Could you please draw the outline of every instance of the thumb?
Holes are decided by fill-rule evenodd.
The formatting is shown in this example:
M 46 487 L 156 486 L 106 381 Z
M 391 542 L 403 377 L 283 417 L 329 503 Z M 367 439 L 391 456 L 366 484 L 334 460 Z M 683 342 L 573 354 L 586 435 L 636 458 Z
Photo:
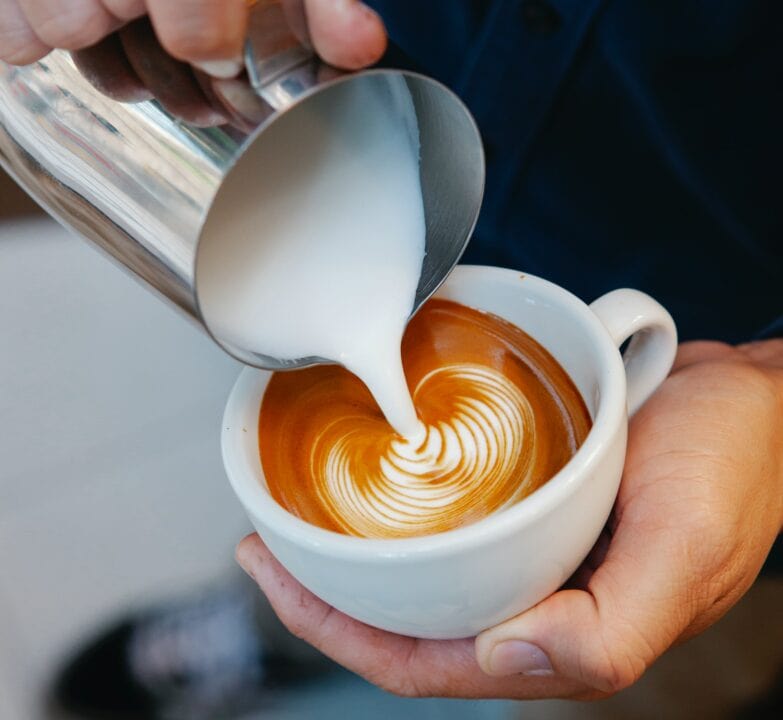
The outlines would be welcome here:
M 306 0 L 305 4 L 309 29 L 313 45 L 320 56 L 328 63 L 340 68 L 353 70 L 368 66 L 378 61 L 386 50 L 387 40 L 384 24 L 376 12 L 358 0 Z
M 689 571 L 686 553 L 671 536 L 659 538 L 659 533 L 646 534 L 639 528 L 618 529 L 603 563 L 590 578 L 585 588 L 559 591 L 524 613 L 479 635 L 476 641 L 477 660 L 485 673 L 494 676 L 518 674 L 538 676 L 554 675 L 572 680 L 601 693 L 614 693 L 630 685 L 681 635 L 693 617 L 687 586 Z

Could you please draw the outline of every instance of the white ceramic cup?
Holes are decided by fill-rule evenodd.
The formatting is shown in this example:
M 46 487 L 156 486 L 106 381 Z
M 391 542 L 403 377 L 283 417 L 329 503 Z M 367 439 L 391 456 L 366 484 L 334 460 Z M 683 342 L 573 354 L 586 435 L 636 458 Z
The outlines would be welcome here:
M 677 349 L 676 329 L 669 313 L 648 295 L 624 288 L 604 295 L 589 306 L 565 290 L 542 279 L 495 267 L 458 266 L 436 296 L 501 316 L 529 333 L 559 361 L 578 387 L 593 419 L 593 426 L 580 449 L 561 471 L 527 498 L 476 523 L 435 535 L 401 539 L 370 539 L 347 536 L 313 526 L 286 511 L 272 498 L 266 487 L 259 456 L 257 432 L 260 404 L 271 373 L 253 368 L 243 369 L 229 398 L 224 417 L 222 448 L 227 474 L 252 523 L 273 554 L 298 581 L 330 605 L 359 620 L 382 629 L 422 638 L 454 638 L 472 636 L 529 608 L 559 588 L 585 558 L 607 520 L 617 493 L 625 457 L 629 413 L 633 413 L 668 375 Z M 617 348 L 633 335 L 623 358 Z

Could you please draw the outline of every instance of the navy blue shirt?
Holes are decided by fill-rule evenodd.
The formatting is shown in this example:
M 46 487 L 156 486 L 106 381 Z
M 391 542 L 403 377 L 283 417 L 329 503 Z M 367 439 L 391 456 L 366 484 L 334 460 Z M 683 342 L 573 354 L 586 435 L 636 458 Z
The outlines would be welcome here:
M 516 268 L 552 279 L 588 301 L 615 287 L 632 286 L 650 293 L 671 310 L 683 339 L 704 338 L 737 342 L 773 334 L 783 335 L 783 97 L 783 2 L 754 0 L 370 0 L 386 22 L 392 40 L 422 70 L 451 86 L 472 110 L 481 128 L 488 160 L 486 196 L 479 223 L 464 260 Z

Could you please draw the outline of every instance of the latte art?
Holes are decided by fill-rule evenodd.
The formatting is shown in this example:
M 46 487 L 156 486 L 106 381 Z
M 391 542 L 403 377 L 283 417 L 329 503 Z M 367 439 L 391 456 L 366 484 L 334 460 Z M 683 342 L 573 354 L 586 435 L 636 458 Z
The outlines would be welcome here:
M 545 350 L 521 330 L 499 318 L 446 301 L 431 300 L 408 325 L 402 349 L 406 377 L 422 427 L 419 437 L 405 438 L 395 433 L 383 416 L 369 391 L 353 374 L 338 366 L 320 366 L 272 376 L 265 393 L 259 419 L 259 445 L 265 478 L 272 496 L 286 509 L 313 524 L 342 533 L 366 537 L 402 537 L 432 534 L 465 525 L 523 499 L 553 476 L 577 450 L 591 425 L 583 400 L 565 372 Z
M 477 505 L 488 504 L 499 508 L 525 494 L 535 462 L 536 447 L 533 410 L 521 391 L 497 371 L 474 365 L 455 365 L 433 370 L 420 381 L 414 391 L 414 403 L 425 420 L 433 403 L 445 398 L 451 405 L 449 413 L 427 425 L 424 439 L 411 441 L 391 435 L 382 427 L 374 429 L 381 437 L 339 420 L 326 428 L 311 454 L 313 476 L 322 503 L 335 525 L 348 534 L 364 536 L 400 536 L 428 534 L 462 523 Z M 377 460 L 368 456 L 381 445 Z

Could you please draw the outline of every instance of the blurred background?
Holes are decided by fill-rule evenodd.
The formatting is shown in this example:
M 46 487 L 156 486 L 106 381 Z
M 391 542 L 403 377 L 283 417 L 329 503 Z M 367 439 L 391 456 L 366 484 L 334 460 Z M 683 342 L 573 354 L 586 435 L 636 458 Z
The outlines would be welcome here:
M 116 622 L 169 603 L 237 587 L 248 589 L 233 562 L 233 546 L 250 528 L 224 477 L 219 452 L 219 425 L 224 403 L 239 367 L 199 332 L 86 244 L 58 228 L 0 171 L 0 720 L 34 720 L 79 718 L 51 705 L 52 686 L 75 652 Z M 698 638 L 668 653 L 637 685 L 607 701 L 592 704 L 549 701 L 523 703 L 400 699 L 379 691 L 352 674 L 326 665 L 315 673 L 292 674 L 282 685 L 262 690 L 240 717 L 276 720 L 377 718 L 509 720 L 517 718 L 761 718 L 782 716 L 779 672 L 783 666 L 783 578 L 763 577 L 726 619 Z

